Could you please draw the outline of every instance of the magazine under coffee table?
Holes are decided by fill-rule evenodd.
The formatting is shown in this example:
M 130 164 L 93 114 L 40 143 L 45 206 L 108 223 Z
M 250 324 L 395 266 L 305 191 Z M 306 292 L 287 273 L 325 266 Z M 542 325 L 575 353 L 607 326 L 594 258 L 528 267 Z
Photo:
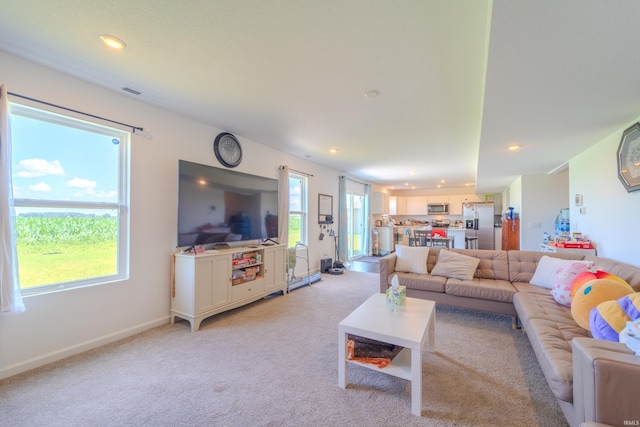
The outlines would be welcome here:
M 379 293 L 373 295 L 338 324 L 339 346 L 338 385 L 342 388 L 346 388 L 348 381 L 348 364 L 351 363 L 411 381 L 411 389 L 412 413 L 420 417 L 422 410 L 422 362 L 421 351 L 428 338 L 427 350 L 434 353 L 435 309 L 435 302 L 426 300 L 407 297 L 405 303 L 399 307 L 397 312 L 387 311 L 385 294 Z M 347 334 L 352 334 L 380 341 L 405 347 L 385 368 L 378 368 L 376 365 L 347 360 Z

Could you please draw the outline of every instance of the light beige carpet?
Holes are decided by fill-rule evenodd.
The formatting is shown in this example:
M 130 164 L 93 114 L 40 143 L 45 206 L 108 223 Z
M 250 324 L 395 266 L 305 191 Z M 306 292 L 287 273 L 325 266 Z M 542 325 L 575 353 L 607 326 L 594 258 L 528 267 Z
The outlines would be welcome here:
M 349 387 L 345 390 L 337 387 L 337 323 L 378 289 L 378 274 L 348 271 L 342 276 L 323 275 L 322 280 L 284 296 L 276 296 L 205 320 L 199 332 L 191 333 L 186 322 L 162 326 L 128 339 L 5 380 L 0 383 L 0 425 L 25 426 L 405 426 L 567 426 L 566 422 L 542 375 L 526 336 L 512 329 L 509 317 L 441 306 L 437 307 L 436 354 L 424 352 L 423 375 L 423 413 L 421 418 L 411 414 L 410 383 L 354 365 L 349 370 Z

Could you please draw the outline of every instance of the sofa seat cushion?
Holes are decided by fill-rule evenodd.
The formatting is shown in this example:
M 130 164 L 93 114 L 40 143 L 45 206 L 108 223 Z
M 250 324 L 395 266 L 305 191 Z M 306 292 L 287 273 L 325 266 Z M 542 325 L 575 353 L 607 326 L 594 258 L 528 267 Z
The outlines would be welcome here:
M 560 400 L 567 402 L 573 402 L 573 366 L 571 344 L 571 340 L 576 337 L 591 337 L 590 333 L 578 325 L 573 319 L 569 308 L 557 303 L 547 289 L 547 294 L 532 292 L 520 292 L 514 295 L 513 302 L 523 327 L 526 332 L 547 381 L 554 395 Z
M 447 279 L 445 277 L 433 276 L 430 274 L 422 274 L 410 273 L 396 272 L 389 276 L 388 284 L 391 285 L 391 282 L 393 275 L 397 275 L 400 286 L 406 286 L 407 289 L 415 289 L 443 293 L 445 290 L 445 283 Z
M 504 280 L 484 279 L 479 279 L 475 278 L 469 281 L 450 278 L 446 281 L 445 288 L 445 292 L 450 295 L 496 301 L 506 302 L 511 303 L 516 290 L 509 282 Z
M 516 282 L 511 284 L 516 288 L 517 292 L 526 292 L 535 293 L 543 295 L 551 295 L 551 290 L 537 286 L 532 285 L 528 283 Z

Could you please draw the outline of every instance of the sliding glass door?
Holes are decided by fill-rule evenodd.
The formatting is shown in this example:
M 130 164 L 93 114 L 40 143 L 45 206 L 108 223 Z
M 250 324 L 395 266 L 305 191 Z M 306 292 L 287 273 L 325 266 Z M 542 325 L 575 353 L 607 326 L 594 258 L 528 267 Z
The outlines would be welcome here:
M 364 237 L 365 229 L 365 196 L 351 193 L 347 193 L 347 199 L 348 231 L 348 259 L 350 260 L 367 254 L 365 246 L 366 239 Z

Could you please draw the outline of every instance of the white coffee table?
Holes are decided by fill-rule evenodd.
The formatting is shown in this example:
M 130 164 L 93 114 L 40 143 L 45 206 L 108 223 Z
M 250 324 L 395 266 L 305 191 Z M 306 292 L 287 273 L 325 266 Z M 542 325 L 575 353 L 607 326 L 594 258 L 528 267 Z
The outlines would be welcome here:
M 422 364 L 421 351 L 428 338 L 427 350 L 434 353 L 435 309 L 435 302 L 426 300 L 407 297 L 404 305 L 400 306 L 397 312 L 389 312 L 386 307 L 386 296 L 381 293 L 373 295 L 338 324 L 339 342 L 338 385 L 342 388 L 346 388 L 348 381 L 348 363 L 353 363 L 371 369 L 411 381 L 411 391 L 412 413 L 421 417 L 422 407 Z M 352 334 L 400 346 L 405 347 L 386 368 L 378 368 L 376 365 L 347 360 L 347 334 Z

